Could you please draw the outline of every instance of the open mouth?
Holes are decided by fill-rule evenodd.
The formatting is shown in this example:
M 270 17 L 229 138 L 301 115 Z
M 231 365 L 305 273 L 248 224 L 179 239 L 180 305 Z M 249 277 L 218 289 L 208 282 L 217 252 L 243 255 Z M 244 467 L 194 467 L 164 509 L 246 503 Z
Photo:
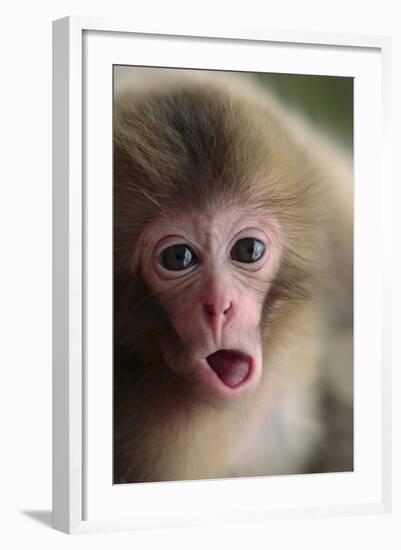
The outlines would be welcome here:
M 206 358 L 207 362 L 211 368 L 225 385 L 231 388 L 237 387 L 245 381 L 249 374 L 251 367 L 251 358 L 247 355 L 239 351 L 233 350 L 218 350 L 218 351 L 210 355 Z

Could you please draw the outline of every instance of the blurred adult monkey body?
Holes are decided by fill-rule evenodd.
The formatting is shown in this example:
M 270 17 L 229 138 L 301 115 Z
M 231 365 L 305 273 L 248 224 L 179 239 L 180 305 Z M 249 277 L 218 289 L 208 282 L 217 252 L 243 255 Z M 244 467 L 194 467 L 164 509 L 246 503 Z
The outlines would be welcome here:
M 294 118 L 289 118 L 269 96 L 243 80 L 193 73 L 151 71 L 157 78 L 148 82 L 144 71 L 116 81 L 114 117 L 114 414 L 114 482 L 176 480 L 353 470 L 352 411 L 352 180 L 350 164 L 330 145 Z

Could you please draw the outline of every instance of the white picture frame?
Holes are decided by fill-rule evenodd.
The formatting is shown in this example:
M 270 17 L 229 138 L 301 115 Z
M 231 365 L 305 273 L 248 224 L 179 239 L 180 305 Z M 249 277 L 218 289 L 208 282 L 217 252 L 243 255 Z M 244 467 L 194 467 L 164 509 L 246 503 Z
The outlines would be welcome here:
M 53 527 L 67 533 L 196 524 L 218 521 L 263 521 L 270 518 L 377 513 L 387 513 L 391 507 L 390 412 L 391 378 L 389 342 L 390 300 L 385 273 L 389 273 L 390 242 L 383 237 L 390 232 L 390 170 L 388 137 L 391 40 L 386 37 L 360 36 L 265 30 L 229 30 L 221 31 L 181 28 L 178 23 L 161 28 L 141 28 L 124 22 L 72 17 L 54 21 L 53 44 L 53 359 Z M 113 64 L 164 66 L 341 75 L 355 77 L 355 150 L 356 280 L 355 293 L 356 313 L 355 338 L 356 365 L 364 363 L 363 377 L 360 368 L 355 369 L 355 469 L 354 473 L 230 480 L 113 486 L 111 470 L 111 219 L 111 68 Z M 359 276 L 369 260 L 369 248 L 379 241 L 384 243 L 379 252 L 380 257 L 364 280 Z M 95 198 L 86 182 L 97 177 L 101 191 Z M 94 298 L 101 295 L 103 316 L 93 309 Z M 372 315 L 362 315 L 364 301 L 368 296 Z M 375 233 L 368 228 L 373 208 L 376 213 Z M 252 506 L 236 505 L 238 492 L 245 496 L 240 502 L 252 502 Z M 98 87 L 96 97 L 87 93 L 87 84 Z M 364 414 L 369 416 L 369 432 L 363 429 Z M 94 340 L 106 343 L 95 353 Z M 266 49 L 275 55 L 263 61 Z M 96 377 L 92 376 L 94 362 L 98 367 Z M 89 273 L 101 273 L 95 280 Z

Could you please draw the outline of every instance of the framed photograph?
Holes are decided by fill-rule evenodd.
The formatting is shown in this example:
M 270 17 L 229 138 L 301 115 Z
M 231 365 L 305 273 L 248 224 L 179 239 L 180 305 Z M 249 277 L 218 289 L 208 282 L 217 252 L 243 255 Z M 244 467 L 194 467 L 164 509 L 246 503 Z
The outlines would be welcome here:
M 383 513 L 390 510 L 390 379 L 388 291 L 384 274 L 389 263 L 388 222 L 391 205 L 387 140 L 390 38 L 268 31 L 212 32 L 178 28 L 144 29 L 121 23 L 74 17 L 54 21 L 53 46 L 53 283 L 53 527 L 68 533 L 238 521 L 263 521 L 270 518 Z

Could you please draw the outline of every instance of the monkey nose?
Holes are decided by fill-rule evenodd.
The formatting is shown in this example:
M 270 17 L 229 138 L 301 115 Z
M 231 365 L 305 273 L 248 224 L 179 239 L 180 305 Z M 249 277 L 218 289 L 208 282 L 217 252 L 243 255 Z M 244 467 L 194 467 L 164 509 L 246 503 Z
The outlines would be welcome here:
M 207 304 L 205 303 L 203 304 L 204 312 L 205 310 L 207 316 L 211 318 L 219 318 L 221 315 L 223 318 L 227 316 L 232 308 L 232 302 L 229 302 L 224 305 L 219 307 L 215 305 L 211 304 Z

